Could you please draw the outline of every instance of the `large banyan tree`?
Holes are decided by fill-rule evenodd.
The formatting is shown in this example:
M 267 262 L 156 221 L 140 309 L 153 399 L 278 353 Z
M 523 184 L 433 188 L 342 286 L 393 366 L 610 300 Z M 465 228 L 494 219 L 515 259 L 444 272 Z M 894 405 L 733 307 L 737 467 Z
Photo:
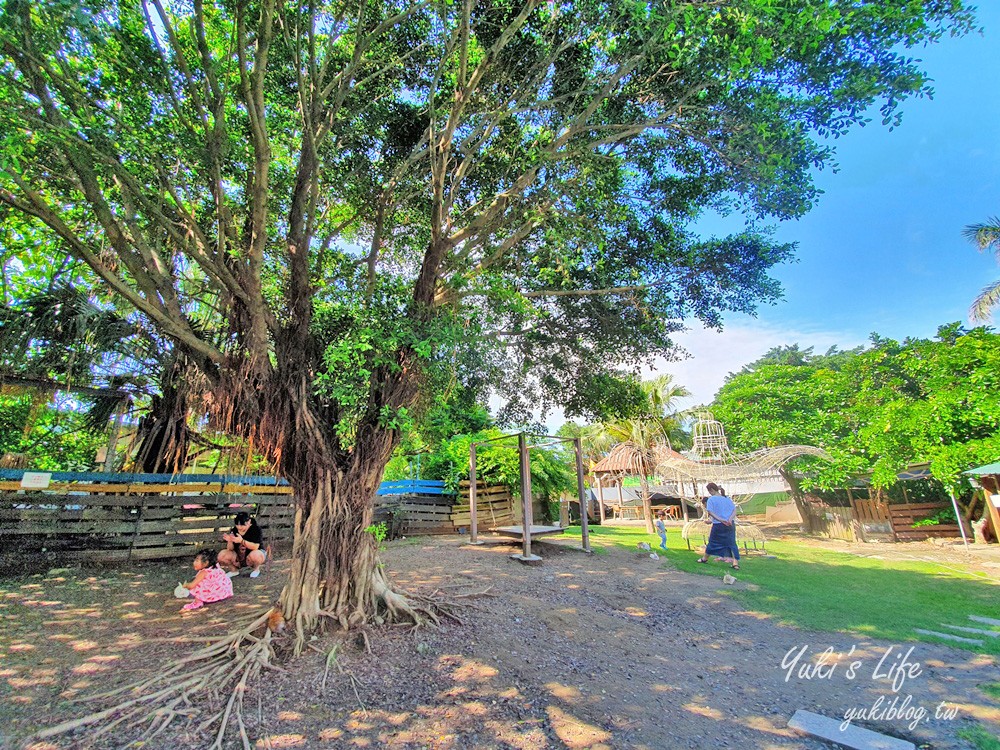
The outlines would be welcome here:
M 281 605 L 301 636 L 327 621 L 349 626 L 375 617 L 420 619 L 414 602 L 391 590 L 377 562 L 375 540 L 366 532 L 384 465 L 423 394 L 444 387 L 492 389 L 507 397 L 513 419 L 542 403 L 560 403 L 575 414 L 630 401 L 618 375 L 652 356 L 671 356 L 671 334 L 692 316 L 716 327 L 727 310 L 749 311 L 780 293 L 767 271 L 793 251 L 752 229 L 724 238 L 699 239 L 690 224 L 706 209 L 743 211 L 756 219 L 800 216 L 816 197 L 809 173 L 832 159 L 824 140 L 868 119 L 873 104 L 890 123 L 902 98 L 927 91 L 927 81 L 904 48 L 968 29 L 973 20 L 961 0 L 873 3 L 838 0 L 627 1 L 623 0 L 283 0 L 0 0 L 0 216 L 27 217 L 90 268 L 108 289 L 147 318 L 199 372 L 216 427 L 250 440 L 295 487 L 299 501 L 293 564 Z

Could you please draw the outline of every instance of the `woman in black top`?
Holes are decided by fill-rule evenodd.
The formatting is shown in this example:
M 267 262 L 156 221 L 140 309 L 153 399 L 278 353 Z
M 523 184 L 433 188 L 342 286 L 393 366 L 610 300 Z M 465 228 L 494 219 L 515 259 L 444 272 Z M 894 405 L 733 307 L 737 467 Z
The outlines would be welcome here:
M 239 575 L 239 571 L 244 567 L 252 567 L 250 578 L 257 578 L 260 574 L 260 568 L 266 560 L 266 552 L 263 548 L 263 539 L 261 530 L 254 519 L 247 513 L 241 512 L 235 516 L 235 524 L 229 533 L 223 535 L 223 539 L 227 542 L 227 548 L 218 554 L 218 564 L 232 577 Z

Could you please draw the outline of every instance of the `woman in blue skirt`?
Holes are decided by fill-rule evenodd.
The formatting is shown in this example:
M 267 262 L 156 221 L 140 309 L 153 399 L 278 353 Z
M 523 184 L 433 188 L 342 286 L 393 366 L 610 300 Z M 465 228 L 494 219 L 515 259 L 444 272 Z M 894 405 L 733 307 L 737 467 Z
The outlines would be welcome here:
M 723 488 L 713 483 L 708 483 L 707 488 L 711 496 L 706 501 L 706 523 L 711 523 L 711 530 L 705 552 L 698 562 L 707 563 L 710 556 L 717 556 L 732 563 L 733 570 L 739 570 L 739 563 L 740 555 L 736 538 L 735 519 L 737 509 L 735 504 L 730 498 L 726 496 Z

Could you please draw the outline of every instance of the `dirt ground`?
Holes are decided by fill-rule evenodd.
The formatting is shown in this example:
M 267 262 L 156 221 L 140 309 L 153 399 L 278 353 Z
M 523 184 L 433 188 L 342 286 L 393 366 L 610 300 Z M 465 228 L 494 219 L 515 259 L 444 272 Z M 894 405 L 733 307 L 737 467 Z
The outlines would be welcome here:
M 853 635 L 804 631 L 782 626 L 757 613 L 742 610 L 720 578 L 683 574 L 641 552 L 609 547 L 587 556 L 566 539 L 535 545 L 544 562 L 530 567 L 510 559 L 510 545 L 463 546 L 463 537 L 409 539 L 390 543 L 383 558 L 398 587 L 440 597 L 488 591 L 486 596 L 463 599 L 462 622 L 410 633 L 393 628 L 370 631 L 371 655 L 365 654 L 357 637 L 320 639 L 303 655 L 250 689 L 245 701 L 248 732 L 256 748 L 637 748 L 830 748 L 786 728 L 790 716 L 800 707 L 842 720 L 847 712 L 875 714 L 854 722 L 934 749 L 967 748 L 955 733 L 973 720 L 1000 735 L 1000 708 L 977 686 L 1000 679 L 992 657 L 925 643 L 890 643 Z M 209 639 L 264 609 L 280 590 L 286 565 L 278 559 L 264 577 L 235 579 L 236 597 L 182 616 L 170 589 L 191 574 L 186 562 L 150 564 L 124 569 L 74 569 L 0 579 L 0 747 L 21 747 L 30 733 L 105 705 L 73 701 L 136 680 L 198 645 L 164 640 L 178 635 Z M 177 723 L 144 748 L 205 748 L 211 743 L 194 718 Z M 81 734 L 28 745 L 34 750 L 67 747 L 126 747 L 137 735 L 121 726 L 114 738 L 94 745 Z M 832 675 L 807 669 L 827 647 L 844 656 Z M 940 704 L 957 711 L 953 718 L 934 716 Z M 789 656 L 805 648 L 801 658 L 789 672 Z M 234 732 L 226 746 L 242 746 Z M 207 697 L 201 710 L 219 708 Z

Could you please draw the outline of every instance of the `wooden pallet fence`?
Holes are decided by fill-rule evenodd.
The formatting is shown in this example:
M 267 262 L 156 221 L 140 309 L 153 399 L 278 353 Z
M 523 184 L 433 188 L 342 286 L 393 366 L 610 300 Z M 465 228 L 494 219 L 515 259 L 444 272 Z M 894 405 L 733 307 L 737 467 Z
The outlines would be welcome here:
M 432 495 L 402 494 L 378 496 L 376 507 L 392 512 L 396 530 L 405 535 L 453 534 L 455 530 L 451 523 L 450 518 L 454 496 L 450 495 Z
M 811 532 L 828 538 L 839 539 L 847 541 L 857 541 L 854 517 L 851 508 L 833 507 L 829 506 L 823 507 L 816 507 L 807 505 L 808 524 Z
M 888 507 L 886 503 L 880 501 L 868 499 L 851 499 L 851 506 L 858 520 L 864 523 L 877 524 L 888 524 L 889 520 Z
M 888 511 L 894 536 L 900 541 L 921 541 L 932 537 L 943 538 L 961 537 L 961 532 L 958 523 L 933 525 L 914 528 L 913 523 L 934 515 L 942 510 L 953 510 L 949 503 L 919 503 L 917 504 L 888 504 Z
M 0 550 L 8 557 L 44 556 L 67 561 L 105 562 L 186 557 L 204 547 L 222 548 L 221 534 L 231 528 L 233 515 L 242 510 L 256 514 L 268 544 L 290 542 L 293 533 L 294 517 L 293 497 L 283 487 L 230 483 L 164 485 L 160 483 L 126 485 L 111 483 L 67 482 L 43 491 L 0 491 Z
M 885 502 L 873 499 L 859 499 L 851 497 L 850 501 L 853 514 L 855 536 L 862 541 L 870 541 L 880 539 L 894 539 L 888 512 L 888 507 Z
M 508 488 L 504 486 L 489 486 L 477 484 L 477 521 L 480 528 L 485 529 L 501 526 L 516 525 L 519 521 L 516 516 L 513 497 Z M 455 529 L 468 528 L 471 524 L 471 510 L 469 490 L 470 482 L 461 482 L 460 487 L 460 494 L 452 510 L 451 521 Z

